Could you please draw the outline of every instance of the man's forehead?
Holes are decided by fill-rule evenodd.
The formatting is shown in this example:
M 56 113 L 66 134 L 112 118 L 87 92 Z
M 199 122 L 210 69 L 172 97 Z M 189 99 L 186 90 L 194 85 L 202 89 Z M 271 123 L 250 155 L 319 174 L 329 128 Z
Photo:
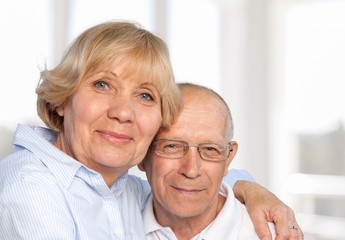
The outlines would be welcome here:
M 219 103 L 214 105 L 211 103 L 203 104 L 200 102 L 195 102 L 191 104 L 189 103 L 184 104 L 182 111 L 174 123 L 167 129 L 163 129 L 158 136 L 174 134 L 176 135 L 179 134 L 183 135 L 187 132 L 196 131 L 194 132 L 205 131 L 220 132 L 220 133 L 224 132 L 227 120 L 225 108 Z

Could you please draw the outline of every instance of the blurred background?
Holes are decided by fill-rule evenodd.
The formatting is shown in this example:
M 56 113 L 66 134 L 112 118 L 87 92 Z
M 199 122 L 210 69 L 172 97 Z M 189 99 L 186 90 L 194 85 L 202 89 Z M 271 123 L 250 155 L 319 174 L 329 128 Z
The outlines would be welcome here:
M 12 0 L 0 2 L 0 64 L 1 73 L 0 84 L 0 159 L 12 150 L 11 140 L 17 124 L 42 124 L 36 115 L 36 100 L 35 89 L 39 79 L 39 71 L 46 65 L 50 68 L 57 64 L 69 43 L 82 31 L 95 24 L 108 20 L 123 19 L 136 21 L 165 40 L 169 47 L 176 80 L 195 82 L 212 88 L 224 96 L 232 111 L 235 124 L 235 138 L 239 144 L 239 152 L 231 167 L 247 169 L 257 181 L 274 193 L 295 210 L 298 221 L 308 240 L 345 239 L 345 67 L 345 0 L 105 0 Z M 135 169 L 131 169 L 134 174 L 141 174 Z

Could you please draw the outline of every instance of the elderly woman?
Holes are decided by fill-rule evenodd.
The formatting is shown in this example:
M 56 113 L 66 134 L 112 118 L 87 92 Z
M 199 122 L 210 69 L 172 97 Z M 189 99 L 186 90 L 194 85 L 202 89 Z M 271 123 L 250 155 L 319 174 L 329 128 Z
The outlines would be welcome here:
M 82 33 L 72 44 L 59 65 L 51 70 L 45 69 L 41 74 L 41 80 L 36 91 L 38 96 L 37 105 L 38 115 L 49 128 L 19 125 L 13 141 L 15 147 L 14 152 L 0 161 L 0 239 L 145 239 L 141 213 L 150 195 L 150 188 L 147 182 L 126 173 L 128 169 L 140 163 L 144 157 L 151 142 L 159 128 L 167 126 L 175 119 L 181 108 L 181 97 L 174 80 L 166 45 L 161 39 L 133 23 L 123 22 L 108 22 L 93 27 Z M 277 205 L 288 209 L 283 203 L 276 201 Z

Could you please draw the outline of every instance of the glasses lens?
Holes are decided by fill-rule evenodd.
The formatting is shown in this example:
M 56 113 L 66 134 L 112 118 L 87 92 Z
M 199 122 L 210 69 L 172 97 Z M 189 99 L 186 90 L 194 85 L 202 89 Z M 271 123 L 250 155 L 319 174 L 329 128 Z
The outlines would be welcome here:
M 221 161 L 225 160 L 226 156 L 227 148 L 223 146 L 215 144 L 202 144 L 200 145 L 199 146 L 199 150 L 201 158 L 211 161 Z
M 155 152 L 160 156 L 170 158 L 180 158 L 184 156 L 187 149 L 188 149 L 188 145 L 184 142 L 173 140 L 162 139 L 155 142 L 156 147 Z

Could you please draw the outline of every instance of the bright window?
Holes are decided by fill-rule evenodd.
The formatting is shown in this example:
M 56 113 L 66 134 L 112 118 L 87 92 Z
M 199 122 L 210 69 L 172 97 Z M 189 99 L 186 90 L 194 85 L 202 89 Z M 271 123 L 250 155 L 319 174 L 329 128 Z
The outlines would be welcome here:
M 287 16 L 286 63 L 286 103 L 288 120 L 291 130 L 299 132 L 327 130 L 334 129 L 341 122 L 345 122 L 345 93 L 344 95 L 345 84 L 345 1 L 318 1 L 312 3 L 300 4 L 291 8 Z
M 217 91 L 220 91 L 220 62 L 221 58 L 220 51 L 220 18 L 219 5 L 215 1 L 207 0 L 170 0 L 168 3 L 168 35 L 167 39 L 169 46 L 176 79 L 177 81 L 182 82 L 188 81 L 208 86 Z
M 1 98 L 0 105 L 1 112 L 0 117 L 0 126 L 7 128 L 11 128 L 16 126 L 17 122 L 30 121 L 36 119 L 36 96 L 34 91 L 39 79 L 39 68 L 44 66 L 45 59 L 50 53 L 51 45 L 49 45 L 50 39 L 49 25 L 51 21 L 49 14 L 50 1 L 42 0 L 36 0 L 34 5 L 32 1 L 20 0 L 12 1 L 0 1 L 0 25 L 1 33 L 0 58 L 1 66 L 1 80 L 0 94 Z
M 345 182 L 345 106 L 345 96 L 344 92 L 345 86 L 345 1 L 306 1 L 301 3 L 291 4 L 286 16 L 285 61 L 285 79 L 284 84 L 285 106 L 285 123 L 287 134 L 292 137 L 288 140 L 289 146 L 297 151 L 288 151 L 288 158 L 299 173 L 291 175 L 288 181 L 288 186 L 296 201 L 295 209 L 298 213 L 300 223 L 305 232 L 305 238 L 313 240 L 336 239 L 344 239 L 345 215 L 345 208 L 344 204 L 345 196 L 344 186 Z
M 70 0 L 70 7 L 69 18 L 70 20 L 68 32 L 69 36 L 68 37 L 69 40 L 73 40 L 79 33 L 87 28 L 104 21 L 121 19 L 137 21 L 139 23 L 149 30 L 153 30 L 154 25 L 155 17 L 154 13 L 153 0 L 125 0 L 127 1 L 119 0 L 100 0 L 96 1 L 92 0 Z

